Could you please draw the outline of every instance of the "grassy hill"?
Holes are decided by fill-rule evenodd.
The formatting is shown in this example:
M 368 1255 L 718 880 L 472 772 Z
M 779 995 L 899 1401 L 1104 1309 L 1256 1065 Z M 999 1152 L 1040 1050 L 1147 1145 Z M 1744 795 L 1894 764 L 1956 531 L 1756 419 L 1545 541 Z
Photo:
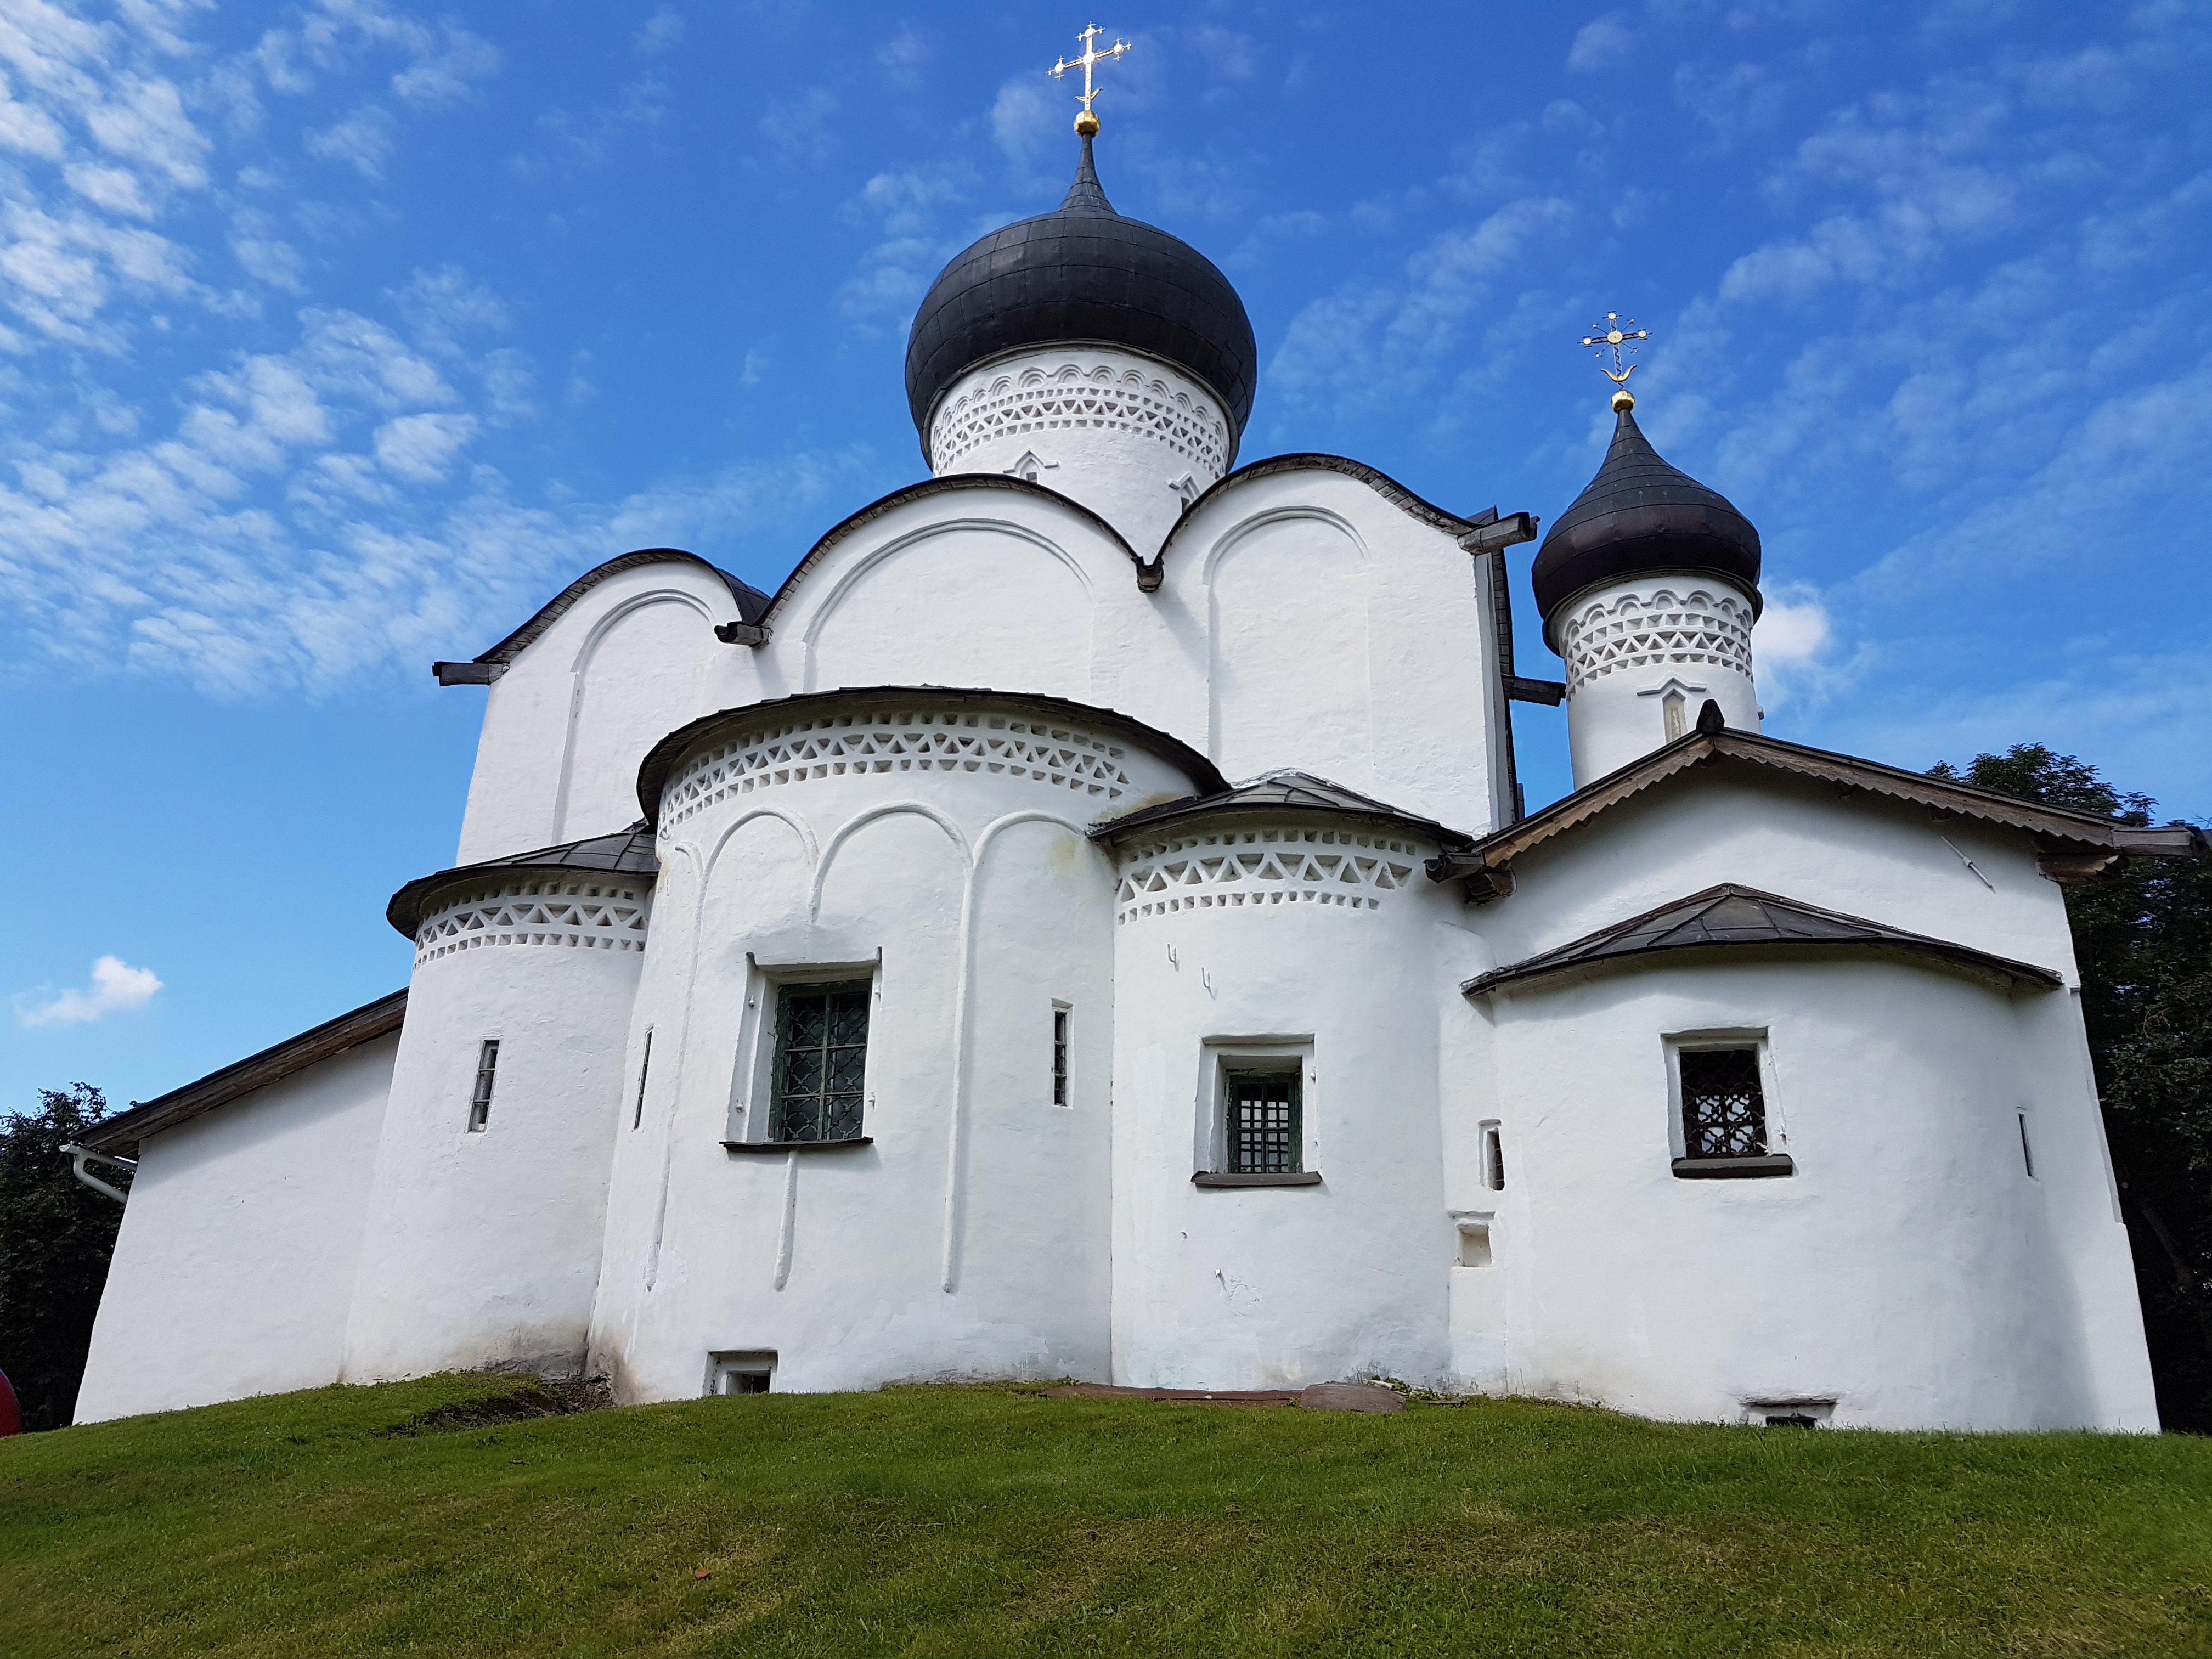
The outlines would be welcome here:
M 1052 1398 L 1009 1386 L 708 1400 L 654 1407 L 519 1419 L 550 1403 L 514 1380 L 454 1376 L 379 1388 L 325 1389 L 0 1442 L 0 1652 L 8 1655 L 681 1654 L 2147 1655 L 2212 1653 L 2212 1441 L 2177 1437 L 1904 1436 L 1662 1425 L 1534 1401 L 1419 1405 L 1395 1417 Z

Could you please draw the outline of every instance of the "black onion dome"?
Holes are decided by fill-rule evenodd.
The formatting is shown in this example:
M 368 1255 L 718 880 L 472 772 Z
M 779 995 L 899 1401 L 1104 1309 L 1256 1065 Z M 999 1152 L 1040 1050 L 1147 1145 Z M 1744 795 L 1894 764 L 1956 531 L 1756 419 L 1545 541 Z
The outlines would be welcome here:
M 1238 434 L 1251 408 L 1258 369 L 1255 337 L 1240 298 L 1224 275 L 1205 256 L 1165 231 L 1115 212 L 1096 178 L 1091 138 L 1084 137 L 1076 179 L 1058 210 L 993 231 L 957 257 L 941 272 L 919 307 L 910 333 L 905 376 L 912 416 L 927 447 L 930 417 L 940 396 L 975 364 L 1005 352 L 1056 342 L 1091 342 L 1132 348 L 1180 367 L 1215 393 Z
M 1547 533 L 1534 564 L 1533 582 L 1537 605 L 1547 625 L 1554 611 L 1578 592 L 1601 583 L 1666 571 L 1711 573 L 1744 589 L 1757 609 L 1762 547 L 1757 530 L 1726 498 L 1663 461 L 1644 435 L 1629 411 L 1623 410 L 1607 453 L 1595 476 Z

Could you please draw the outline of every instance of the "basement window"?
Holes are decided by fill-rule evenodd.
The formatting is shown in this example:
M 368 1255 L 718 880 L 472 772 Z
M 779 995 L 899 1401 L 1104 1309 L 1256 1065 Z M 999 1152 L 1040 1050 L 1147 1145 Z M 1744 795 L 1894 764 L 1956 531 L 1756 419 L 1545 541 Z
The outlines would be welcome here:
M 469 1132 L 476 1133 L 486 1130 L 494 1091 L 500 1043 L 496 1038 L 482 1042 L 466 1127 Z
M 777 1037 L 772 1085 L 774 1111 L 771 1139 L 781 1142 L 830 1142 L 858 1139 L 861 1135 L 872 984 L 864 980 L 835 983 L 787 983 L 779 988 Z
M 777 1357 L 775 1351 L 726 1351 L 710 1353 L 706 1391 L 712 1395 L 738 1395 L 770 1393 Z

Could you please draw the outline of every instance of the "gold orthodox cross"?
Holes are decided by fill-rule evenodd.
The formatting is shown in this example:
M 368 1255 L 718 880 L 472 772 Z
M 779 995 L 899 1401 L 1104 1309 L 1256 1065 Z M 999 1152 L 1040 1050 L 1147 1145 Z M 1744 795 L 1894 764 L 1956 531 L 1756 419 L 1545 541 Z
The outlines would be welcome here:
M 1059 59 L 1049 72 L 1056 79 L 1079 66 L 1085 75 L 1084 90 L 1079 98 L 1083 108 L 1076 121 L 1076 131 L 1086 137 L 1097 134 L 1099 123 L 1091 106 L 1101 89 L 1093 84 L 1094 67 L 1103 62 L 1117 58 L 1131 49 L 1127 42 L 1117 39 L 1111 47 L 1102 52 L 1094 44 L 1103 32 L 1093 23 L 1078 36 L 1086 49 L 1077 59 Z
M 1596 326 L 1581 341 L 1583 347 L 1595 349 L 1601 372 L 1618 386 L 1612 403 L 1615 410 L 1622 412 L 1634 406 L 1634 398 L 1627 390 L 1627 383 L 1636 364 L 1633 360 L 1639 343 L 1649 338 L 1649 330 L 1638 329 L 1632 319 L 1624 323 L 1617 313 L 1607 312 L 1604 323 Z M 1611 367 L 1606 366 L 1609 356 Z

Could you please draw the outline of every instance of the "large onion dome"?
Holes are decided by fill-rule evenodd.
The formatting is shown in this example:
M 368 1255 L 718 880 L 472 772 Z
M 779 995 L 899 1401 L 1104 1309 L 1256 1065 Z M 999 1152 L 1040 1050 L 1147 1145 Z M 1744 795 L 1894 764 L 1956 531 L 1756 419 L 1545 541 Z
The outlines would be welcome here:
M 1554 612 L 1578 593 L 1595 586 L 1662 572 L 1711 574 L 1741 589 L 1758 609 L 1762 546 L 1757 531 L 1729 500 L 1665 462 L 1642 434 L 1629 409 L 1621 408 L 1612 444 L 1596 475 L 1547 534 L 1533 568 L 1533 581 L 1537 605 L 1547 625 Z
M 1252 404 L 1258 368 L 1256 342 L 1242 301 L 1223 272 L 1196 250 L 1161 229 L 1115 212 L 1097 181 L 1090 137 L 1085 135 L 1076 178 L 1057 210 L 1012 223 L 980 240 L 945 266 L 922 301 L 911 328 L 905 379 L 913 417 L 927 447 L 930 419 L 939 398 L 978 362 L 1025 347 L 1082 342 L 1130 348 L 1177 366 L 1212 392 L 1239 434 Z

